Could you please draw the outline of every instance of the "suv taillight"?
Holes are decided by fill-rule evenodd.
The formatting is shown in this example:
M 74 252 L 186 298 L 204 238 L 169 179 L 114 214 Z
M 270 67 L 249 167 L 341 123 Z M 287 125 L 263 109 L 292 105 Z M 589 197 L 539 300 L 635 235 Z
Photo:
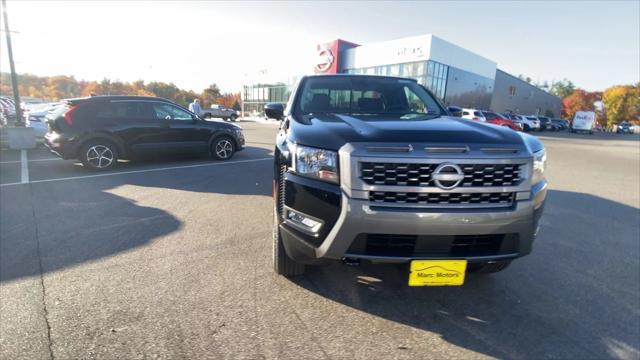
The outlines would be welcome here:
M 78 108 L 78 106 L 71 106 L 73 107 L 69 108 L 64 115 L 64 120 L 67 125 L 72 126 L 73 124 L 73 114 Z

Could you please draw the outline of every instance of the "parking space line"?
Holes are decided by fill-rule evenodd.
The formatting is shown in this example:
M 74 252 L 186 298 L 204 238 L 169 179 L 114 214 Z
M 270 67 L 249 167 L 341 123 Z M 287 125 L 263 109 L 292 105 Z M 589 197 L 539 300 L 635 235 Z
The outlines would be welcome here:
M 55 161 L 64 160 L 61 158 L 47 158 L 45 159 L 38 159 L 26 160 L 29 162 L 36 162 L 51 161 Z M 19 160 L 15 160 L 17 161 L 4 161 L 0 162 L 0 164 L 9 164 L 20 163 L 23 161 Z
M 170 170 L 192 168 L 213 166 L 234 164 L 254 162 L 269 160 L 273 160 L 273 157 L 269 157 L 265 158 L 251 159 L 246 160 L 232 161 L 211 163 L 195 164 L 191 165 L 177 166 L 158 168 L 147 169 L 126 171 L 80 176 L 57 178 L 36 180 L 30 181 L 31 184 L 38 183 L 55 182 L 60 181 L 82 179 L 88 178 L 105 177 L 111 176 L 131 174 Z M 24 184 L 24 182 L 19 183 L 14 183 L 0 184 L 0 187 L 4 187 Z
M 25 149 L 21 149 L 21 183 L 29 183 L 29 175 L 27 157 L 27 152 Z

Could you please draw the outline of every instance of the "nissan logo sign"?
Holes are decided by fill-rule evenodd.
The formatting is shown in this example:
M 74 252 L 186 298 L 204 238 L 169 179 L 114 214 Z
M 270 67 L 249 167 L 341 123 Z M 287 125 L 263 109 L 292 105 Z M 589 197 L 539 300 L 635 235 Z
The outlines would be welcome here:
M 316 69 L 321 72 L 325 72 L 326 71 L 330 68 L 333 63 L 334 59 L 334 57 L 330 49 L 323 49 L 318 52 L 318 62 L 316 65 Z
M 436 168 L 432 174 L 432 178 L 436 186 L 444 190 L 450 190 L 458 186 L 464 179 L 464 174 L 462 170 L 458 165 L 451 163 L 443 163 Z

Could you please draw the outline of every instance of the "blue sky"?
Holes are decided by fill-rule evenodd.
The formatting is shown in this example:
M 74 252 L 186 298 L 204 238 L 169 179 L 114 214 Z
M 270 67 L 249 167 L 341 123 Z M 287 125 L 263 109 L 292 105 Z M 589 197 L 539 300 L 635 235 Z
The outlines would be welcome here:
M 171 81 L 183 87 L 200 90 L 212 82 L 218 83 L 224 91 L 237 91 L 244 80 L 263 69 L 278 78 L 310 70 L 315 54 L 312 49 L 317 42 L 340 38 L 361 44 L 429 33 L 466 48 L 498 63 L 498 67 L 513 74 L 523 74 L 539 81 L 567 78 L 586 90 L 601 90 L 612 85 L 640 82 L 640 1 L 548 2 L 544 1 L 454 2 L 255 2 L 251 3 L 193 2 L 34 2 L 9 0 L 10 25 L 20 33 L 13 36 L 17 71 L 44 75 L 65 74 L 88 80 L 107 78 L 131 81 L 137 79 Z M 8 71 L 3 35 L 0 70 Z

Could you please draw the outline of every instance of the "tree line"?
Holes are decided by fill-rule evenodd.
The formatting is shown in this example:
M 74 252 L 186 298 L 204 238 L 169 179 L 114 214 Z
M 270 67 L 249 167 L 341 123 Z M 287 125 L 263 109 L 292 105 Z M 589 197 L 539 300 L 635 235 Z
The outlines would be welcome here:
M 71 76 L 38 76 L 30 74 L 19 74 L 18 79 L 19 95 L 39 98 L 49 101 L 56 101 L 61 99 L 97 95 L 123 95 L 156 96 L 165 98 L 186 107 L 195 98 L 200 99 L 202 106 L 207 108 L 214 104 L 222 105 L 229 108 L 240 110 L 240 93 L 222 93 L 215 83 L 198 93 L 194 91 L 181 89 L 173 83 L 157 82 L 158 81 L 146 82 L 140 80 L 128 82 L 106 79 L 99 81 L 92 81 L 78 80 Z M 12 89 L 9 73 L 0 73 L 0 95 L 12 97 Z
M 610 87 L 602 91 L 595 91 L 591 92 L 577 88 L 570 80 L 564 79 L 552 83 L 549 90 L 550 93 L 559 97 L 562 99 L 562 114 L 565 118 L 572 119 L 577 111 L 594 111 L 597 116 L 597 121 L 604 126 L 610 126 L 625 121 L 640 122 L 640 83 L 633 85 L 618 85 Z
M 576 87 L 574 83 L 566 78 L 562 80 L 549 83 L 548 81 L 540 82 L 533 81 L 530 77 L 526 77 L 522 75 L 517 75 L 519 79 L 527 82 L 562 99 L 562 116 L 568 119 L 572 119 L 577 111 L 594 111 L 598 122 L 604 126 L 611 126 L 619 123 L 623 121 L 640 122 L 640 83 L 633 85 L 618 85 L 610 87 L 603 91 L 597 91 L 589 92 Z

